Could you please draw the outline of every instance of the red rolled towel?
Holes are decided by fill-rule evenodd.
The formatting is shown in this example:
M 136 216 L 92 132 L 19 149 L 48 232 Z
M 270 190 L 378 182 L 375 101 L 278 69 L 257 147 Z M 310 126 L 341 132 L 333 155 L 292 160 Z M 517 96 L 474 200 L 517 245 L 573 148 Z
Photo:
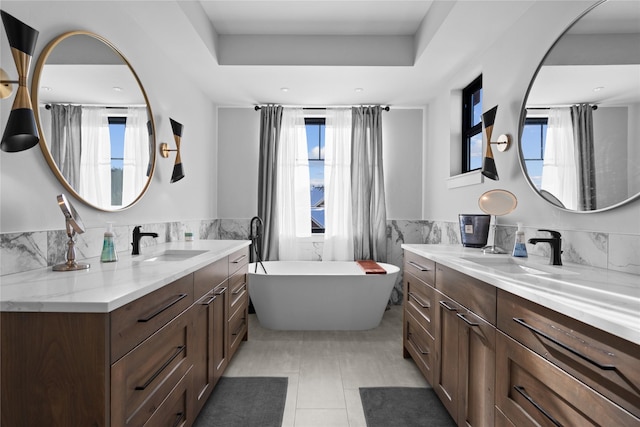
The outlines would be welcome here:
M 365 274 L 386 274 L 386 270 L 374 261 L 372 260 L 357 260 L 358 265 L 364 270 Z

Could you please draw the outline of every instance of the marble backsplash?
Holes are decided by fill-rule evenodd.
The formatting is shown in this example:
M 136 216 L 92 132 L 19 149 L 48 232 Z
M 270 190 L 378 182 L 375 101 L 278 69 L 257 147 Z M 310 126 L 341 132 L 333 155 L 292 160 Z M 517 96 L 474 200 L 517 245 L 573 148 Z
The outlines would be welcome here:
M 562 233 L 563 247 L 562 262 L 581 264 L 640 275 L 640 236 L 597 232 L 557 230 Z M 67 236 L 64 230 L 0 234 L 0 276 L 51 266 L 64 262 L 66 258 Z M 387 262 L 402 267 L 402 244 L 461 244 L 458 222 L 419 220 L 389 220 L 387 227 Z M 143 224 L 142 231 L 158 233 L 158 238 L 143 237 L 141 241 L 141 254 L 146 248 L 160 243 L 183 240 L 185 232 L 192 231 L 195 239 L 213 239 L 246 240 L 249 235 L 249 219 L 216 219 L 198 221 Z M 104 228 L 93 228 L 76 237 L 76 251 L 78 260 L 99 256 L 102 249 Z M 120 255 L 131 251 L 131 238 L 134 225 L 114 227 L 116 250 Z M 511 252 L 515 236 L 516 226 L 497 226 L 496 245 Z M 310 242 L 305 258 L 321 260 L 322 242 Z M 549 256 L 549 245 L 543 244 L 534 245 L 526 244 L 530 255 Z M 401 302 L 402 286 L 400 277 L 392 293 L 392 302 L 397 303 Z M 524 227 L 526 240 L 532 237 L 543 237 L 547 233 Z M 489 243 L 493 242 L 493 233 L 489 234 Z

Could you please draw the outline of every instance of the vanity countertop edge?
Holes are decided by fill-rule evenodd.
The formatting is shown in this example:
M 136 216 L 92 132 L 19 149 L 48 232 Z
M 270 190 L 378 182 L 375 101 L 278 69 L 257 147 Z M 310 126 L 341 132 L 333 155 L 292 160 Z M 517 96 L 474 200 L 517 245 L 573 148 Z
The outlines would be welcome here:
M 197 240 L 189 242 L 171 242 L 143 248 L 140 255 L 120 254 L 117 262 L 101 263 L 99 257 L 82 260 L 92 265 L 88 270 L 67 272 L 56 272 L 50 267 L 0 277 L 0 312 L 65 312 L 108 313 L 227 256 L 251 244 L 249 240 Z M 203 253 L 181 261 L 143 262 L 165 251 L 186 250 L 204 251 Z
M 402 244 L 402 249 L 424 257 L 518 296 L 634 343 L 640 344 L 640 276 L 626 273 L 575 264 L 570 264 L 562 267 L 578 274 L 557 277 L 552 275 L 545 277 L 527 274 L 509 274 L 481 264 L 483 257 L 494 259 L 498 257 L 511 258 L 510 254 L 483 254 L 482 250 L 454 245 Z M 518 262 L 534 266 L 548 262 L 546 258 L 531 256 L 527 258 L 519 258 Z M 477 262 L 468 261 L 468 257 L 473 257 Z

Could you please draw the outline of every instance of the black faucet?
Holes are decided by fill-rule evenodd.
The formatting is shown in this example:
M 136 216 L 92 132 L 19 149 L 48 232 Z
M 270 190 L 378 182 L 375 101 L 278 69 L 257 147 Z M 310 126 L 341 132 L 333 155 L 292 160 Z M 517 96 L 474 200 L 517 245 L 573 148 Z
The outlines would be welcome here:
M 534 245 L 540 242 L 549 243 L 551 248 L 550 259 L 550 265 L 562 265 L 561 254 L 562 253 L 561 246 L 561 233 L 556 231 L 545 229 L 539 229 L 538 231 L 548 232 L 553 236 L 550 238 L 532 238 L 527 241 Z
M 141 226 L 135 226 L 133 232 L 132 255 L 139 255 L 140 245 L 139 245 L 141 237 L 148 236 L 157 238 L 158 234 L 154 232 L 141 232 Z

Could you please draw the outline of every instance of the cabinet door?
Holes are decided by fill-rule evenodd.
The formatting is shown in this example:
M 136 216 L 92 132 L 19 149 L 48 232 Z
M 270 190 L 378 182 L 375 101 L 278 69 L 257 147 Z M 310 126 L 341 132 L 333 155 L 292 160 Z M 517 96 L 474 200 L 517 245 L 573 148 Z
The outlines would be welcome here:
M 199 412 L 202 407 L 211 393 L 214 385 L 214 326 L 215 308 L 214 304 L 217 297 L 212 291 L 204 296 L 192 307 L 194 319 L 194 328 L 193 379 L 195 404 L 196 412 Z
M 228 339 L 228 317 L 227 313 L 228 307 L 228 294 L 227 280 L 213 290 L 216 298 L 213 302 L 213 358 L 214 380 L 214 385 L 217 383 L 228 363 L 229 342 Z
M 444 295 L 436 291 L 435 299 L 437 303 L 435 308 L 436 316 L 436 335 L 435 339 L 436 353 L 436 361 L 434 373 L 434 390 L 452 417 L 457 420 L 459 398 L 458 390 L 459 378 L 459 336 L 462 330 L 461 321 L 457 316 L 458 312 L 462 311 L 462 307 Z
M 459 348 L 459 381 L 458 425 L 462 425 L 478 427 L 482 426 L 493 427 L 495 416 L 494 402 L 495 372 L 495 345 L 496 329 L 491 325 L 476 315 L 468 311 L 456 313 L 460 323 Z

